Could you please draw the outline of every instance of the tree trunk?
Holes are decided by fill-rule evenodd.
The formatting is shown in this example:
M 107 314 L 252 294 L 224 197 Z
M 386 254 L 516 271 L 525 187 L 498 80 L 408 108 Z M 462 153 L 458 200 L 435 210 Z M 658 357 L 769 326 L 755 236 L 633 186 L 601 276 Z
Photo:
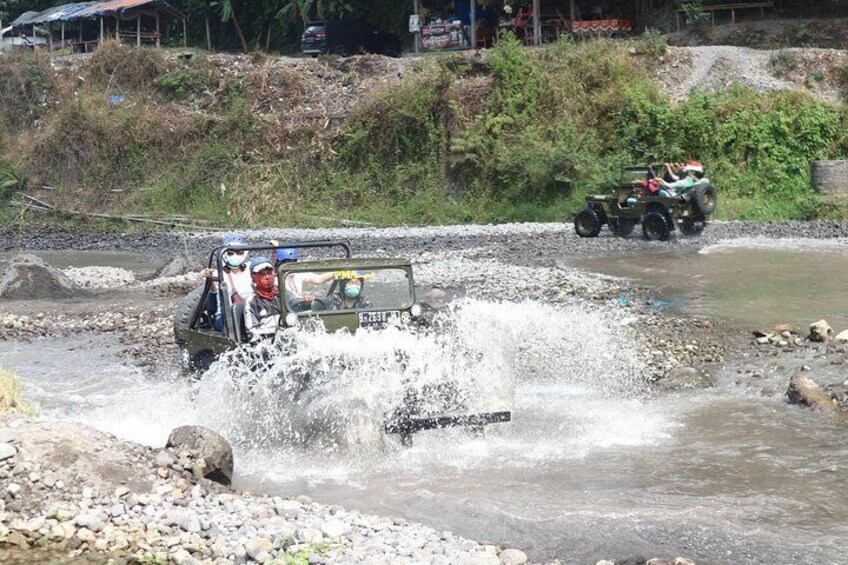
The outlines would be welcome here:
M 235 11 L 233 6 L 231 9 L 231 18 L 239 40 L 241 44 L 244 53 L 248 51 L 248 46 L 245 39 L 238 21 Z
M 265 45 L 265 51 L 268 52 L 270 48 L 271 31 L 273 23 L 273 18 L 269 18 L 267 25 L 267 31 Z

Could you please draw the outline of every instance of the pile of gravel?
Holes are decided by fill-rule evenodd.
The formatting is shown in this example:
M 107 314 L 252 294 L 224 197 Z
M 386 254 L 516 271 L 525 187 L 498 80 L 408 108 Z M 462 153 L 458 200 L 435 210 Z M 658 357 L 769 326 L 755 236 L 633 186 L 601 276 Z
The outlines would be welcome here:
M 38 257 L 30 254 L 22 254 L 14 257 L 0 275 L 0 297 L 8 299 L 23 300 L 63 298 L 75 298 L 88 296 L 88 292 L 78 286 L 62 272 L 50 266 Z
M 0 444 L 0 535 L 7 548 L 67 551 L 67 558 L 144 562 L 205 563 L 285 562 L 342 563 L 521 564 L 528 562 L 523 552 L 477 542 L 402 520 L 369 515 L 316 503 L 304 495 L 294 499 L 246 494 L 192 475 L 169 450 L 154 450 L 119 440 L 80 424 L 17 421 L 4 428 Z

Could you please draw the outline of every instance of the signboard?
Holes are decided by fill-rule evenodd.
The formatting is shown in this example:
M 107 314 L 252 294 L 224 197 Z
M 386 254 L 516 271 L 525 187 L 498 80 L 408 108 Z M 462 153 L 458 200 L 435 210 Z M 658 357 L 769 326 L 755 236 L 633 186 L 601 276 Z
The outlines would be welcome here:
M 419 17 L 416 13 L 415 15 L 409 15 L 409 33 L 416 33 L 420 31 L 420 24 Z

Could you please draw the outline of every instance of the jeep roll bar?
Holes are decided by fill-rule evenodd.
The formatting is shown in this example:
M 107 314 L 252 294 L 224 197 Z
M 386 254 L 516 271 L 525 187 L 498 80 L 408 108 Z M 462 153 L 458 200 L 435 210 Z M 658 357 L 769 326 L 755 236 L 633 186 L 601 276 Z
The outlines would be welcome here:
M 284 241 L 275 246 L 270 244 L 263 245 L 231 246 L 224 245 L 214 248 L 210 253 L 209 259 L 207 264 L 208 268 L 216 267 L 216 274 L 219 281 L 224 285 L 222 274 L 223 267 L 220 259 L 227 250 L 251 251 L 272 251 L 283 248 L 305 249 L 310 248 L 324 248 L 341 247 L 344 251 L 346 259 L 352 257 L 351 245 L 348 238 L 334 240 L 298 241 Z M 197 319 L 198 314 L 204 303 L 212 283 L 212 279 L 206 279 L 203 293 L 191 317 L 192 322 Z M 226 316 L 226 323 L 227 333 L 232 336 L 237 336 L 238 333 L 231 316 Z M 224 301 L 224 309 L 228 312 L 232 311 L 232 305 L 229 298 L 229 293 L 222 293 Z
M 284 241 L 275 246 L 269 244 L 258 246 L 251 245 L 245 246 L 228 246 L 224 245 L 214 248 L 210 254 L 208 264 L 209 268 L 213 267 L 213 263 L 216 257 L 220 258 L 223 253 L 231 249 L 236 249 L 244 251 L 269 251 L 284 248 L 303 248 L 340 247 L 344 249 L 346 259 L 352 256 L 350 241 L 346 239 L 330 240 L 302 241 Z M 220 272 L 221 266 L 219 261 L 218 269 Z

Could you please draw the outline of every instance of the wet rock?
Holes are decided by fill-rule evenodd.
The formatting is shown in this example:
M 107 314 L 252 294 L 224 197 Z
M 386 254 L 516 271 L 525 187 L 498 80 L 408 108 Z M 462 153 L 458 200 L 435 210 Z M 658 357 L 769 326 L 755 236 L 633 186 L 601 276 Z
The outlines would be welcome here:
M 786 394 L 789 402 L 792 404 L 797 404 L 810 407 L 825 412 L 840 416 L 844 420 L 848 419 L 848 415 L 841 413 L 833 402 L 830 396 L 818 384 L 808 377 L 798 374 L 792 377 Z
M 12 258 L 0 276 L 0 298 L 21 300 L 36 299 L 70 298 L 88 296 L 88 291 L 80 288 L 60 271 L 52 267 L 35 255 L 27 254 L 21 254 Z
M 827 341 L 833 338 L 834 332 L 833 330 L 826 320 L 822 319 L 810 325 L 807 339 L 814 342 L 822 342 Z
M 702 374 L 693 367 L 679 367 L 672 371 L 665 377 L 658 380 L 655 384 L 658 388 L 669 391 L 690 388 L 710 388 L 714 386 L 713 382 L 707 376 Z
M 838 334 L 834 337 L 834 341 L 841 342 L 848 342 L 848 330 L 844 330 Z
M 222 436 L 210 429 L 199 426 L 183 426 L 172 430 L 165 447 L 173 449 L 180 461 L 186 459 L 190 461 L 192 467 L 202 477 L 226 485 L 231 484 L 233 469 L 233 455 L 231 446 Z
M 517 549 L 506 549 L 497 556 L 501 565 L 525 565 L 528 561 L 528 557 L 524 552 Z

